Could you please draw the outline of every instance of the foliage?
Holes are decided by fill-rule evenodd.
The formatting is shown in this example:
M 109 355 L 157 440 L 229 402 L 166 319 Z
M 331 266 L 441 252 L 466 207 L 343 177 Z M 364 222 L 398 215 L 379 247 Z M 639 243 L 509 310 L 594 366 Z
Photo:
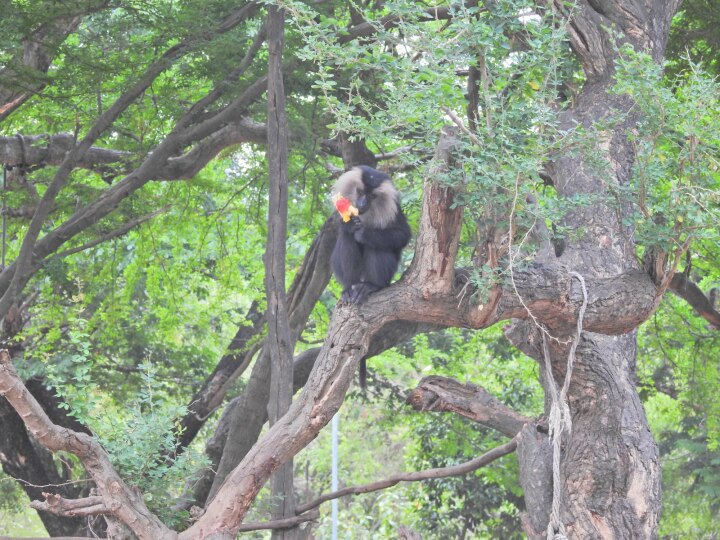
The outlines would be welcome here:
M 659 247 L 665 251 L 681 253 L 693 240 L 701 246 L 706 241 L 714 242 L 718 235 L 717 224 L 720 220 L 720 165 L 717 155 L 720 144 L 720 104 L 717 98 L 720 88 L 717 82 L 703 73 L 697 64 L 690 63 L 690 72 L 667 82 L 663 79 L 662 68 L 647 55 L 636 52 L 626 46 L 621 49 L 614 92 L 631 95 L 642 118 L 632 138 L 637 151 L 632 184 L 621 188 L 624 200 L 632 203 L 635 211 L 632 218 L 638 240 L 647 247 Z
M 672 23 L 666 54 L 668 61 L 668 71 L 671 76 L 692 69 L 690 65 L 702 63 L 708 73 L 717 75 L 720 71 L 720 38 L 717 31 L 720 20 L 720 3 L 716 0 L 684 0 Z
M 652 431 L 660 446 L 663 471 L 663 489 L 665 494 L 660 532 L 662 538 L 693 537 L 711 537 L 718 532 L 716 516 L 719 511 L 720 489 L 720 434 L 718 428 L 720 413 L 717 395 L 720 374 L 717 362 L 720 338 L 681 301 L 669 298 L 650 322 L 644 326 L 640 335 L 639 370 L 644 399 Z

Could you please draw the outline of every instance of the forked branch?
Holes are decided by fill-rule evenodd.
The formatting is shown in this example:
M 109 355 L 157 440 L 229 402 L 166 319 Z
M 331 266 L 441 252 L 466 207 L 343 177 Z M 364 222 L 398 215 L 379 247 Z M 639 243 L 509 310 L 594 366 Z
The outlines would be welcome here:
M 45 502 L 35 503 L 48 510 L 83 512 L 87 515 L 99 513 L 103 510 L 110 510 L 117 518 L 130 527 L 141 540 L 162 540 L 174 538 L 174 534 L 155 516 L 146 507 L 141 496 L 124 483 L 112 466 L 108 455 L 98 442 L 91 436 L 58 426 L 52 422 L 35 398 L 28 392 L 14 368 L 7 350 L 0 350 L 0 395 L 6 398 L 24 422 L 29 432 L 42 444 L 53 452 L 62 451 L 70 452 L 79 458 L 97 486 L 99 497 L 92 497 L 73 502 L 48 495 Z

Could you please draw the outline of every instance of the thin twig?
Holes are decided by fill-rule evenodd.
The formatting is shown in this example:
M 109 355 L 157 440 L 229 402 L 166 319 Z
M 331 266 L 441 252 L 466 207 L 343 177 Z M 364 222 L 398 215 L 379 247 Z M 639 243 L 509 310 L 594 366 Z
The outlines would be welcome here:
M 468 129 L 460 118 L 456 115 L 455 115 L 447 106 L 440 107 L 446 115 L 465 133 L 466 133 L 475 144 L 479 146 L 483 146 L 480 140 L 472 131 Z
M 407 473 L 399 473 L 382 480 L 367 484 L 347 487 L 335 492 L 329 493 L 303 505 L 299 505 L 296 510 L 299 515 L 312 509 L 327 501 L 345 496 L 373 492 L 391 487 L 401 482 L 412 482 L 463 475 L 489 464 L 499 458 L 515 451 L 518 443 L 518 435 L 505 444 L 497 447 L 474 459 L 457 465 Z
M 80 246 L 61 252 L 56 255 L 57 258 L 62 258 L 89 249 L 107 241 L 124 235 L 132 229 L 141 224 L 152 219 L 158 215 L 167 211 L 171 207 L 168 205 L 155 211 L 127 222 L 126 224 L 121 227 L 103 235 L 96 239 Z

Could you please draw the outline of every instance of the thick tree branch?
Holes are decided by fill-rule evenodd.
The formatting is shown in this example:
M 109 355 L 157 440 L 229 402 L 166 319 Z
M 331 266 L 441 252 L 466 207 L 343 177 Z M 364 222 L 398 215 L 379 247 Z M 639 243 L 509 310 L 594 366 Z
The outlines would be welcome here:
M 523 426 L 532 420 L 519 414 L 506 406 L 482 388 L 469 383 L 464 384 L 449 378 L 438 376 L 430 376 L 422 379 L 417 387 L 408 396 L 406 402 L 417 411 L 428 412 L 454 412 L 508 436 L 513 437 L 519 433 Z
M 322 496 L 311 502 L 298 506 L 297 512 L 301 514 L 317 507 L 325 502 L 345 496 L 374 492 L 391 487 L 401 482 L 413 482 L 464 475 L 489 464 L 499 458 L 515 451 L 518 441 L 516 437 L 507 443 L 497 447 L 474 459 L 457 465 L 407 473 L 400 473 L 376 482 L 357 486 L 351 486 Z
M 265 143 L 267 138 L 266 126 L 246 118 L 242 118 L 211 134 L 199 142 L 184 155 L 167 159 L 165 165 L 159 168 L 154 178 L 162 180 L 175 180 L 191 178 L 222 150 L 230 146 L 246 142 Z M 0 162 L 12 166 L 60 165 L 69 151 L 74 147 L 76 141 L 73 134 L 62 134 L 6 137 L 0 137 Z M 76 167 L 92 170 L 104 175 L 127 173 L 132 169 L 131 163 L 139 157 L 129 152 L 96 147 L 92 147 L 76 162 Z
M 77 517 L 84 517 L 109 513 L 109 509 L 105 504 L 102 497 L 98 496 L 93 496 L 80 499 L 66 499 L 54 494 L 48 493 L 42 493 L 46 501 L 31 501 L 30 506 L 34 509 L 51 513 L 62 516 Z
M 74 135 L 69 133 L 61 133 L 53 135 L 48 134 L 27 136 L 20 135 L 12 137 L 0 137 L 0 162 L 12 166 L 25 165 L 29 166 L 46 165 L 60 165 L 69 151 L 73 148 L 77 141 Z M 91 147 L 82 158 L 78 160 L 76 166 L 85 169 L 105 171 L 108 165 L 117 165 L 120 170 L 126 169 L 128 164 L 133 158 L 132 154 L 128 152 L 96 147 Z
M 291 528 L 306 522 L 318 520 L 320 516 L 319 511 L 310 512 L 292 517 L 265 522 L 254 522 L 243 524 L 238 529 L 239 532 L 246 532 L 260 530 L 269 530 L 286 529 Z
M 51 421 L 35 399 L 27 390 L 18 376 L 10 360 L 7 350 L 0 350 L 0 395 L 4 396 L 22 418 L 29 432 L 42 444 L 53 452 L 66 451 L 76 455 L 81 461 L 96 485 L 103 503 L 119 520 L 128 525 L 141 540 L 161 540 L 174 538 L 175 534 L 147 509 L 141 495 L 129 488 L 114 470 L 106 452 L 91 436 L 58 426 Z

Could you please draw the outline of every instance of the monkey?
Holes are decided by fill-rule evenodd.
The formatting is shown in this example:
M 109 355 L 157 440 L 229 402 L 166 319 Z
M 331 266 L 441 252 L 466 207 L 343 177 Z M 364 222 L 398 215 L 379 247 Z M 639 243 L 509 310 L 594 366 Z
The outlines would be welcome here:
M 362 304 L 370 294 L 388 286 L 398 267 L 402 250 L 410 240 L 411 230 L 399 204 L 399 194 L 388 174 L 361 164 L 340 176 L 332 191 L 346 198 L 357 210 L 358 215 L 340 224 L 339 234 L 331 258 L 333 273 L 344 289 L 340 299 L 343 304 Z

